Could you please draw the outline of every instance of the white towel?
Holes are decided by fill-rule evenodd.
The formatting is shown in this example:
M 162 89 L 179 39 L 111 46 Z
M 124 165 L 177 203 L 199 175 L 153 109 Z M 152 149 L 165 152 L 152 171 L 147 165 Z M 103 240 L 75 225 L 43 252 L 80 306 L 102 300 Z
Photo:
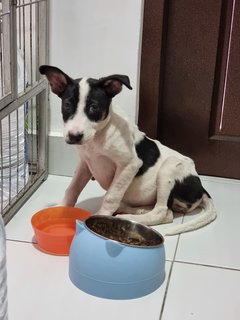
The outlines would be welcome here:
M 9 116 L 7 116 L 1 120 L 1 127 L 0 148 L 3 152 L 0 152 L 0 168 L 1 172 L 0 177 L 0 210 L 4 209 L 9 204 L 27 184 L 29 175 L 28 166 L 28 127 L 29 123 L 27 106 L 22 105 L 15 111 L 11 112 Z M 23 92 L 27 82 L 27 74 L 24 78 L 24 63 L 21 52 L 18 51 L 17 59 L 18 63 L 18 93 Z M 0 75 L 0 95 L 1 93 L 1 73 Z

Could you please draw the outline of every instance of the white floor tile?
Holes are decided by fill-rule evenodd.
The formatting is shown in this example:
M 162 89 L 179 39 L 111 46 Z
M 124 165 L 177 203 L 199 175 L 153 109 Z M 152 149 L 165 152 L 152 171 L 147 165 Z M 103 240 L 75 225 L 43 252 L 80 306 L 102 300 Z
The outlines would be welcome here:
M 181 263 L 174 263 L 173 270 L 167 294 L 163 315 L 161 320 L 188 320 L 192 319 L 197 320 L 238 320 L 240 315 L 240 296 L 239 292 L 240 284 L 240 271 L 226 270 L 217 268 L 192 265 Z
M 7 239 L 24 241 L 29 242 L 34 242 L 34 234 L 31 225 L 31 218 L 34 213 L 46 207 L 57 204 L 63 197 L 65 191 L 71 180 L 69 177 L 55 176 L 53 175 L 48 177 L 48 178 L 25 204 L 8 224 L 6 227 Z M 77 206 L 94 213 L 99 209 L 102 201 L 102 198 L 105 192 L 96 181 L 90 181 L 81 193 Z M 173 260 L 178 236 L 173 236 L 171 237 L 166 237 L 165 242 L 166 256 L 167 260 Z M 182 219 L 182 215 L 178 215 L 174 220 L 173 224 L 181 223 Z M 154 228 L 160 232 L 170 225 L 155 226 Z
M 124 319 L 139 320 L 158 320 L 162 306 L 167 281 L 155 292 L 145 297 L 136 300 L 120 301 L 100 299 L 86 294 L 73 286 L 68 277 L 68 257 L 60 257 L 48 255 L 39 251 L 30 243 L 23 243 L 22 241 L 31 242 L 33 238 L 33 232 L 30 221 L 33 214 L 41 209 L 57 203 L 61 200 L 71 178 L 55 176 L 50 176 L 9 223 L 6 228 L 7 238 L 15 241 L 8 241 L 7 249 L 8 267 L 9 320 L 53 320 L 57 319 L 116 320 Z M 203 184 L 213 198 L 218 212 L 218 219 L 211 224 L 199 230 L 179 236 L 165 237 L 166 260 L 173 260 L 177 245 L 179 239 L 176 255 L 174 265 L 166 298 L 162 320 L 186 320 L 191 319 L 208 320 L 234 320 L 239 318 L 240 310 L 240 271 L 223 269 L 225 267 L 240 270 L 240 257 L 238 250 L 240 243 L 240 235 L 239 231 L 240 219 L 239 211 L 240 203 L 240 181 L 208 177 L 202 177 Z M 105 191 L 100 188 L 98 183 L 91 181 L 80 195 L 78 206 L 95 213 L 100 206 Z M 168 225 L 153 227 L 161 233 Z M 182 223 L 182 216 L 174 219 L 174 224 Z M 217 268 L 195 265 L 201 264 L 223 267 Z M 167 278 L 171 263 L 167 262 Z M 193 215 L 183 219 L 193 219 Z
M 144 297 L 138 299 L 121 301 L 97 298 L 82 292 L 73 285 L 69 279 L 68 274 L 68 257 L 63 257 L 48 255 L 36 250 L 32 244 L 12 241 L 7 241 L 7 248 L 8 272 L 8 284 L 9 320 L 64 320 L 68 319 L 75 320 L 83 319 L 96 320 L 120 320 L 124 319 L 139 320 L 158 320 L 164 295 L 170 264 L 167 262 L 166 280 L 160 288 L 154 292 Z
M 38 211 L 44 208 L 54 205 L 58 204 L 62 199 L 65 191 L 71 180 L 72 179 L 68 177 L 56 176 L 51 175 L 32 196 L 13 218 L 6 227 L 6 231 L 7 239 L 24 241 L 31 242 L 33 241 L 33 232 L 31 224 L 31 217 Z M 102 197 L 105 192 L 96 182 L 90 181 L 89 183 L 83 191 L 78 206 L 87 210 L 91 212 L 96 212 L 99 207 Z
M 239 230 L 240 222 L 240 182 L 235 180 L 216 178 L 204 177 L 202 180 L 204 186 L 212 196 L 218 213 L 217 219 L 209 225 L 199 230 L 181 235 L 176 257 L 176 260 L 211 265 L 240 269 L 240 256 L 238 253 L 240 245 L 240 234 Z M 186 217 L 185 216 L 185 221 L 193 218 L 192 216 Z
M 173 236 L 165 236 L 164 243 L 165 243 L 166 257 L 167 260 L 171 260 L 171 262 L 174 258 L 175 253 L 178 239 L 179 236 L 177 235 Z M 173 223 L 155 226 L 152 227 L 159 232 L 161 235 L 161 233 L 164 234 L 164 230 L 174 225 L 181 224 L 183 220 L 183 216 L 179 214 L 175 216 Z

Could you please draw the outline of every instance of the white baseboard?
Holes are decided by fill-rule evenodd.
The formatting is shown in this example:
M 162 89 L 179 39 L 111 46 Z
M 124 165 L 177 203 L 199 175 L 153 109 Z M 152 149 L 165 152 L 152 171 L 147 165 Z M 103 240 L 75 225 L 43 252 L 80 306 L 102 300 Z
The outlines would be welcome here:
M 48 166 L 49 170 L 49 174 L 65 176 L 72 176 L 77 166 L 77 164 L 79 160 L 79 156 L 75 147 L 71 145 L 66 144 L 65 140 L 64 139 L 61 135 L 50 135 L 49 138 Z

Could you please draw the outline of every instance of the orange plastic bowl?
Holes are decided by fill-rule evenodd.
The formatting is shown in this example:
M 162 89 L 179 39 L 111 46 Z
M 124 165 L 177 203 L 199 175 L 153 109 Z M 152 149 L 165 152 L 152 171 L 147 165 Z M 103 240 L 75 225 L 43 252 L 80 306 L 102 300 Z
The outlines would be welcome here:
M 39 248 L 45 252 L 58 255 L 68 255 L 73 237 L 74 237 L 76 229 L 76 220 L 80 220 L 83 221 L 87 218 L 91 216 L 92 214 L 82 209 L 77 208 L 73 207 L 52 207 L 41 210 L 32 216 L 31 222 L 35 233 L 35 237 Z

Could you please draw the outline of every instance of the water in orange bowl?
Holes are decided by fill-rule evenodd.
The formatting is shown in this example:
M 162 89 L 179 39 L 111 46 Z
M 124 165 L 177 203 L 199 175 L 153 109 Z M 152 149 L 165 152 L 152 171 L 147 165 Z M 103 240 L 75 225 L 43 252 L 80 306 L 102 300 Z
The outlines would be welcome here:
M 91 213 L 85 210 L 79 208 L 71 207 L 51 207 L 42 210 L 33 215 L 31 220 L 32 226 L 34 230 L 36 239 L 39 249 L 45 252 L 58 255 L 69 255 L 70 246 L 76 230 L 76 220 L 84 221 L 84 220 L 92 215 Z

